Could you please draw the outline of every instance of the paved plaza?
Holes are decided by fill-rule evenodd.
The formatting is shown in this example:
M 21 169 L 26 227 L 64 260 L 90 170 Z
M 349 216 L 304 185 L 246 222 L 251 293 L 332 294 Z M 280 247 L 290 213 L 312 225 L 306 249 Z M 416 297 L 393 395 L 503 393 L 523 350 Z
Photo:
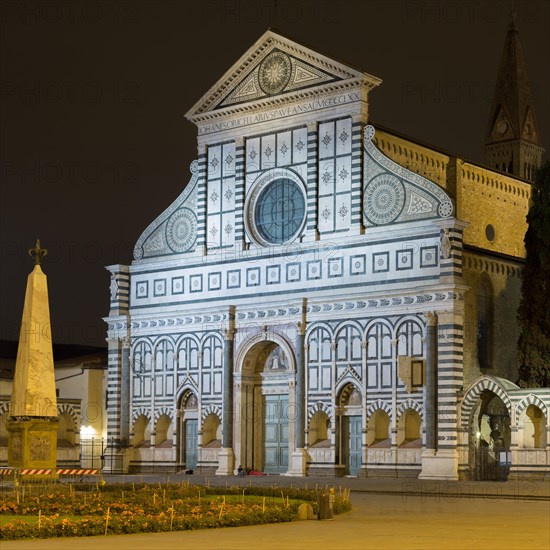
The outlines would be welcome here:
M 343 478 L 323 482 L 352 488 L 353 510 L 330 521 L 306 521 L 284 524 L 197 531 L 118 536 L 2 542 L 0 550 L 45 549 L 129 549 L 133 550 L 196 549 L 319 549 L 478 549 L 548 549 L 550 545 L 550 505 L 548 484 L 524 482 L 486 483 L 453 483 L 439 482 L 423 483 L 417 480 L 369 480 Z M 243 484 L 316 486 L 321 480 L 272 477 L 238 479 L 228 478 L 202 477 L 202 482 L 221 484 Z M 200 481 L 199 476 L 177 476 L 177 480 L 189 479 L 191 483 Z M 126 481 L 144 479 L 150 476 L 126 476 Z

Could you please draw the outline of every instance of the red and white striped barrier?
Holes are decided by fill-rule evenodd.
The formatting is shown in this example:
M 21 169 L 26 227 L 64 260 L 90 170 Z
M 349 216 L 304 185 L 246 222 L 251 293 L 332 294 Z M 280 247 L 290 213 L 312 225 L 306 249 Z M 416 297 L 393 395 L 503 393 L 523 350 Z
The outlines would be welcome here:
M 99 471 L 98 469 L 58 469 L 57 472 L 58 475 L 75 475 L 79 476 L 84 475 L 96 475 L 100 472 Z
M 56 471 L 57 475 L 75 475 L 79 476 L 86 475 L 99 475 L 99 469 L 57 469 Z M 17 471 L 21 475 L 48 475 L 52 473 L 52 469 L 23 469 Z M 10 468 L 0 468 L 0 475 L 11 475 L 14 473 L 14 469 Z

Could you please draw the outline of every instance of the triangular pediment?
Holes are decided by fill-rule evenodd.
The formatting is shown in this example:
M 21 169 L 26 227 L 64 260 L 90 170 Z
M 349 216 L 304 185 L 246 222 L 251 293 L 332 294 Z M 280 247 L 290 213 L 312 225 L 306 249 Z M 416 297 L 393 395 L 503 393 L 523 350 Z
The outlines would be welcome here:
M 511 120 L 507 113 L 505 108 L 501 105 L 498 110 L 491 130 L 490 141 L 495 142 L 513 139 L 519 138 L 515 134 Z
M 539 143 L 539 139 L 538 132 L 536 124 L 536 119 L 531 108 L 528 107 L 527 109 L 525 118 L 521 135 L 521 139 L 523 139 L 532 143 Z
M 332 74 L 278 48 L 273 48 L 271 52 L 257 63 L 250 73 L 245 76 L 236 86 L 216 107 L 217 109 L 266 98 L 331 82 L 343 80 L 341 75 Z
M 329 58 L 270 30 L 269 30 L 238 60 L 186 114 L 187 119 L 193 120 L 207 113 L 218 112 L 238 106 L 242 108 L 246 104 L 253 106 L 280 100 L 281 96 L 292 96 L 305 90 L 338 84 L 349 85 L 352 80 L 364 84 L 371 88 L 379 84 L 381 80 Z

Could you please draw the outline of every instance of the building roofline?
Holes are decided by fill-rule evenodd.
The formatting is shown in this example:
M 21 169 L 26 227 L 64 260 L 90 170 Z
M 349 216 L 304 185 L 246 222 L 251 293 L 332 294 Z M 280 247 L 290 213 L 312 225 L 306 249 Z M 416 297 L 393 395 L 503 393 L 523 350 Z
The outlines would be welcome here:
M 509 173 L 496 169 L 463 156 L 449 151 L 440 147 L 412 137 L 409 135 L 392 129 L 371 120 L 371 123 L 375 128 L 415 144 L 426 148 L 447 156 L 459 159 L 464 162 L 482 169 L 517 180 L 523 183 L 531 185 L 531 182 L 527 180 Z

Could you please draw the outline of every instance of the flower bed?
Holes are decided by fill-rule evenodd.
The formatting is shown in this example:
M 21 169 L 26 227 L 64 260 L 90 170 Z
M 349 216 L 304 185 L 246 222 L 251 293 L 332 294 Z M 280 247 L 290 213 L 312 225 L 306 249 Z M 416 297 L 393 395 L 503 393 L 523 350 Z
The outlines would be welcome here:
M 264 524 L 291 521 L 295 516 L 299 503 L 308 502 L 314 505 L 317 499 L 317 492 L 292 488 L 259 487 L 229 488 L 194 486 L 182 483 L 161 485 L 132 484 L 86 485 L 55 485 L 38 495 L 25 495 L 15 491 L 0 504 L 0 515 L 18 516 L 22 518 L 11 521 L 0 526 L 0 540 L 153 532 Z M 350 509 L 349 500 L 345 494 L 334 498 L 334 512 L 339 513 Z

